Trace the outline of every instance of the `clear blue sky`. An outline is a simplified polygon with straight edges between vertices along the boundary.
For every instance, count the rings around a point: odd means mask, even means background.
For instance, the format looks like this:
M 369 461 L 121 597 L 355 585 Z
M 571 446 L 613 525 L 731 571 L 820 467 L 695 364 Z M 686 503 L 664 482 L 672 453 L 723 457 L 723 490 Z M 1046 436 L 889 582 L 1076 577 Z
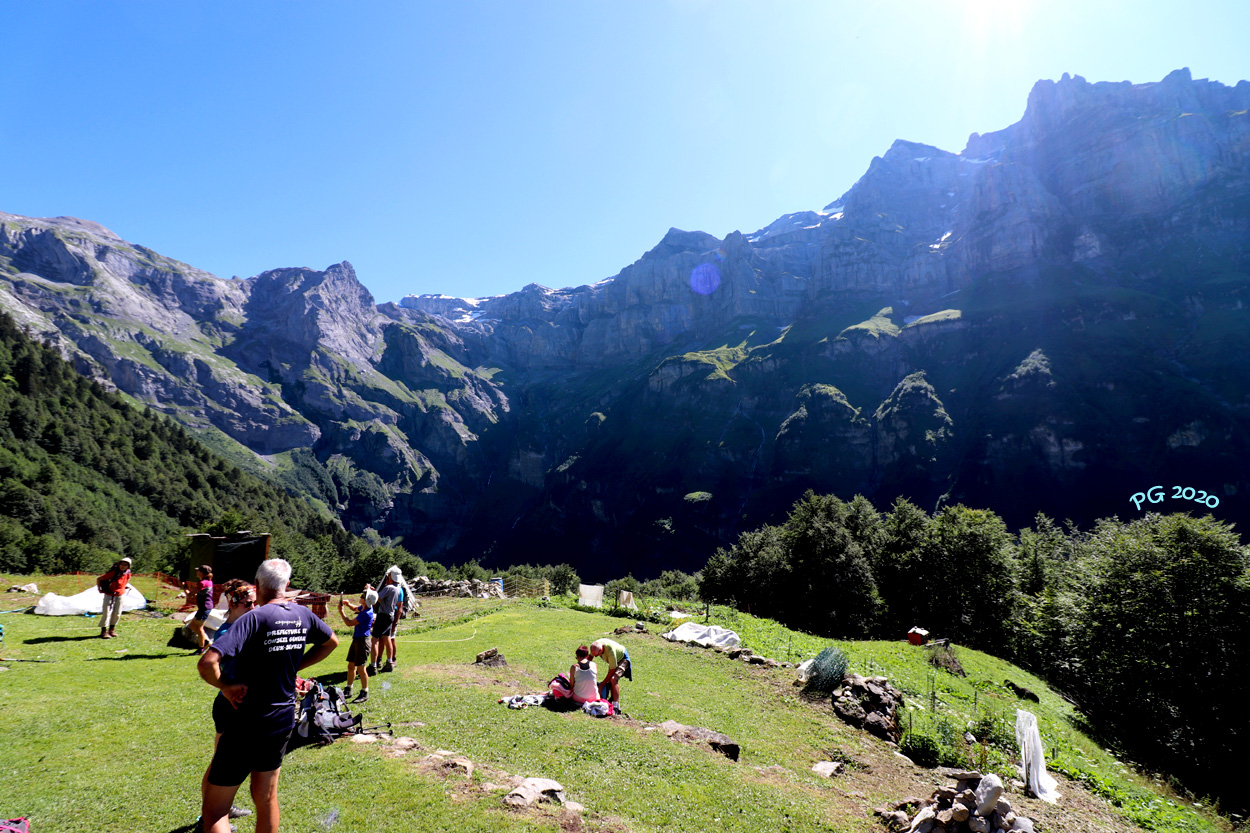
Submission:
M 656 243 L 670 226 L 711 232 L 754 231 L 785 213 L 822 207 L 844 193 L 897 137 L 960 151 L 970 133 L 1001 129 L 1021 118 L 1032 83 L 1069 72 L 1093 81 L 1157 81 L 1177 67 L 1230 85 L 1250 77 L 1250 2 L 1002 0 L 671 2 L 362 2 L 15 0 L 0 3 L 0 50 L 6 69 L 0 121 L 0 210 L 31 216 L 73 215 L 101 223 L 128 239 L 226 278 L 292 265 L 319 268 L 348 259 L 379 302 L 428 291 L 476 297 L 513 291 L 531 282 L 562 288 L 609 278 Z

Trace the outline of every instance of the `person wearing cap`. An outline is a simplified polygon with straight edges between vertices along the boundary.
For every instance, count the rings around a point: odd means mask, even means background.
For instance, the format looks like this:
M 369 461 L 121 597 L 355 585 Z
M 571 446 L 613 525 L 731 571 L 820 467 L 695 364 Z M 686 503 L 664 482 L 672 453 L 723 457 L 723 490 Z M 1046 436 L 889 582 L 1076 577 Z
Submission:
M 353 639 L 347 655 L 347 680 L 344 694 L 345 698 L 351 698 L 351 688 L 358 671 L 361 681 L 361 691 L 353 703 L 366 703 L 368 698 L 369 673 L 366 668 L 370 655 L 370 638 L 375 615 L 373 608 L 378 602 L 378 592 L 368 588 L 361 596 L 359 605 L 354 605 L 341 596 L 339 602 L 339 611 L 346 625 L 354 626 Z M 350 617 L 345 611 L 345 607 L 350 609 L 355 615 Z
M 119 560 L 104 574 L 97 579 L 97 588 L 104 595 L 100 623 L 101 631 L 100 638 L 107 639 L 116 637 L 115 629 L 120 617 L 122 606 L 122 598 L 130 581 L 132 561 L 128 556 Z
M 374 608 L 375 616 L 372 645 L 368 674 L 394 671 L 395 644 L 394 634 L 399 611 L 400 585 L 402 573 L 398 566 L 392 565 L 387 572 L 381 588 L 378 592 L 378 601 Z M 385 664 L 379 667 L 377 663 L 382 659 L 383 651 L 387 658 Z

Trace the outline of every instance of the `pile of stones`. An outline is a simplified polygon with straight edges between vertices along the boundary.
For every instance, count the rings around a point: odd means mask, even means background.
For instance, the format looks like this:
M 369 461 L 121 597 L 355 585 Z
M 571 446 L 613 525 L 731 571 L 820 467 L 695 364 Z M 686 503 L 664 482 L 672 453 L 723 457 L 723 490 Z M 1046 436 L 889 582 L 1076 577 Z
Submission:
M 897 720 L 897 713 L 904 700 L 903 693 L 891 685 L 885 676 L 863 677 L 857 674 L 850 674 L 845 677 L 841 685 L 832 692 L 833 710 L 848 724 L 868 731 L 874 735 L 888 741 L 897 743 L 902 735 Z
M 485 582 L 477 579 L 455 580 L 433 580 L 426 576 L 419 576 L 408 582 L 414 593 L 420 595 L 466 597 L 480 597 L 484 595 L 493 598 L 505 598 L 502 588 L 497 583 Z
M 878 807 L 875 811 L 892 830 L 910 833 L 998 833 L 1003 830 L 1012 833 L 1033 833 L 1034 827 L 1031 819 L 1016 813 L 1003 795 L 1003 785 L 998 776 L 991 773 L 984 776 L 975 771 L 950 771 L 950 776 L 956 780 L 956 784 L 937 789 L 927 801 L 909 799 L 893 807 Z M 905 808 L 918 805 L 914 816 L 909 815 Z
M 754 654 L 752 649 L 737 647 L 724 651 L 728 658 L 738 660 L 751 665 L 759 665 L 770 668 L 783 667 L 791 667 L 790 663 L 780 662 L 774 659 Z

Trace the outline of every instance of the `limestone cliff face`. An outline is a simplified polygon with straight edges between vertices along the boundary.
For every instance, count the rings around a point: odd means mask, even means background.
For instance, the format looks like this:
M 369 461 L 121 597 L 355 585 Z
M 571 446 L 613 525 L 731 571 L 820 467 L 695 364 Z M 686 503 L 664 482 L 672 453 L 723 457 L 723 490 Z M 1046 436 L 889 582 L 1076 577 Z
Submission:
M 650 250 L 609 279 L 576 288 L 528 287 L 494 298 L 415 297 L 378 306 L 346 262 L 323 269 L 284 268 L 229 282 L 137 246 L 88 221 L 0 216 L 0 305 L 88 372 L 201 430 L 218 430 L 283 473 L 312 467 L 324 500 L 351 529 L 373 526 L 427 555 L 495 561 L 569 560 L 588 578 L 698 566 L 745 527 L 776 519 L 805 488 L 870 496 L 880 507 L 903 495 L 929 508 L 953 500 L 993 507 L 1019 525 L 1039 510 L 1078 520 L 1125 511 L 1127 495 L 1165 479 L 1229 497 L 1250 488 L 1241 466 L 1250 446 L 1250 162 L 1250 82 L 1227 87 L 1177 71 L 1156 84 L 1090 83 L 1077 76 L 1037 83 L 1018 124 L 971 138 L 960 153 L 898 140 L 842 195 L 820 210 L 791 213 L 750 234 L 671 230 Z

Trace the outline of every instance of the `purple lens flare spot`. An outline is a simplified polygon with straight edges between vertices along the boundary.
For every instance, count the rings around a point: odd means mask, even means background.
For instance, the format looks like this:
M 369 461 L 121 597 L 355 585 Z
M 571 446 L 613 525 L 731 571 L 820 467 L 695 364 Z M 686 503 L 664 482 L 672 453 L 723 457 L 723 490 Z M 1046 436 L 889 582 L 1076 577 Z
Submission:
M 721 279 L 719 272 L 715 265 L 710 263 L 702 263 L 693 269 L 690 278 L 691 288 L 697 293 L 703 295 L 710 295 L 719 287 Z

